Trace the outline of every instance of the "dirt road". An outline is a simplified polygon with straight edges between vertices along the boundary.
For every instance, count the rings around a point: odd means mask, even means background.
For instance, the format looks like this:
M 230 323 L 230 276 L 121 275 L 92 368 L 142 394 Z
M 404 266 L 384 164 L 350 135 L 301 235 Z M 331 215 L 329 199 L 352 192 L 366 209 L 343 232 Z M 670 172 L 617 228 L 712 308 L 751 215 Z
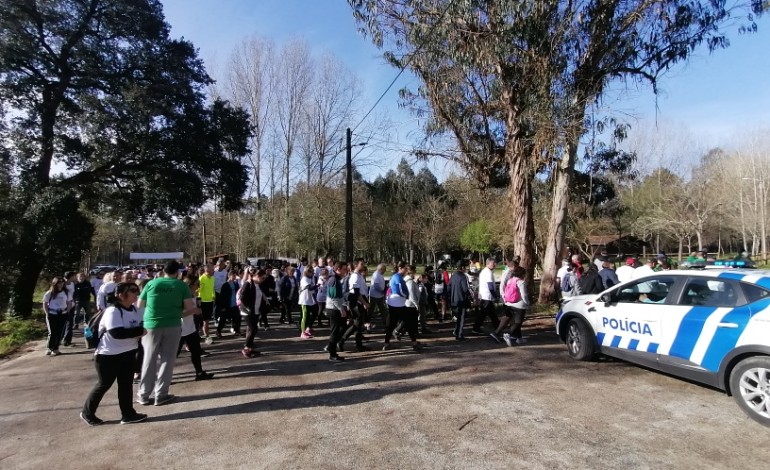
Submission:
M 171 391 L 180 397 L 176 403 L 161 407 L 136 407 L 152 417 L 145 423 L 120 426 L 115 389 L 109 391 L 97 414 L 109 423 L 89 429 L 77 416 L 95 377 L 90 353 L 81 348 L 66 349 L 60 357 L 44 357 L 41 346 L 0 365 L 0 469 L 211 468 L 215 469 L 256 468 L 432 468 L 480 469 L 497 468 L 640 468 L 736 468 L 763 467 L 770 456 L 770 431 L 746 418 L 730 398 L 720 392 L 612 360 L 580 364 L 569 359 L 552 331 L 528 329 L 529 344 L 508 349 L 486 337 L 475 337 L 462 344 L 451 339 L 448 326 L 426 341 L 429 346 L 423 353 L 413 353 L 406 343 L 394 343 L 394 350 L 380 351 L 382 335 L 371 334 L 373 352 L 344 354 L 349 360 L 340 366 L 325 361 L 323 338 L 300 342 L 288 326 L 260 334 L 263 357 L 247 360 L 237 353 L 241 341 L 228 337 L 209 348 L 213 356 L 204 359 L 204 368 L 217 374 L 213 381 L 196 382 L 186 352 L 179 358 Z

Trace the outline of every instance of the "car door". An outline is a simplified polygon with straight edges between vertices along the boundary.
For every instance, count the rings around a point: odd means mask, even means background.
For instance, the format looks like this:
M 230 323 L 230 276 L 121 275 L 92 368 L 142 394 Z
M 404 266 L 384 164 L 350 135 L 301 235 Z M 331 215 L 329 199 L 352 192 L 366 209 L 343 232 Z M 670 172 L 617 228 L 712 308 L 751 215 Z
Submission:
M 639 363 L 655 366 L 658 360 L 658 350 L 662 337 L 662 327 L 661 322 L 670 295 L 674 289 L 676 278 L 670 275 L 655 275 L 624 284 L 602 295 L 604 302 L 600 300 L 590 307 L 595 309 L 597 340 L 603 353 Z
M 733 349 L 751 316 L 751 312 L 743 300 L 743 295 L 736 281 L 717 277 L 692 275 L 688 277 L 682 289 L 675 308 L 671 308 L 663 321 L 664 338 L 659 349 L 661 363 L 669 367 L 690 371 L 694 374 L 717 372 L 724 356 Z M 692 378 L 703 380 L 695 374 Z

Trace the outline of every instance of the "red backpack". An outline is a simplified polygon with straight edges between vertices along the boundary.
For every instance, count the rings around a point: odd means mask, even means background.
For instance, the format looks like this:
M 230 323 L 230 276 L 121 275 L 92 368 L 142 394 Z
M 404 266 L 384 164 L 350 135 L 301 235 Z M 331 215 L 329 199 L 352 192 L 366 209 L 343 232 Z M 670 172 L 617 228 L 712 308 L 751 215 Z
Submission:
M 518 285 L 519 278 L 515 277 L 511 277 L 507 282 L 505 286 L 504 293 L 504 299 L 505 303 L 516 303 L 520 301 L 522 297 Z

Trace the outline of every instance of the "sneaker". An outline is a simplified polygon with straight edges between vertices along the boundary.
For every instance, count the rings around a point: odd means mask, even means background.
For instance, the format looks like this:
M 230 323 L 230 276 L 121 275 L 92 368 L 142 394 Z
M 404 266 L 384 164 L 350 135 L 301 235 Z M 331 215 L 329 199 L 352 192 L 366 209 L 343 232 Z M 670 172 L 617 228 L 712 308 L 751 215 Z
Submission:
M 479 329 L 473 328 L 471 331 L 471 333 L 478 335 L 482 335 L 485 333 Z
M 142 422 L 146 420 L 148 416 L 145 414 L 136 413 L 135 415 L 127 417 L 122 418 L 120 424 L 130 424 Z
M 382 351 L 386 351 L 390 349 L 390 343 L 385 343 L 382 348 Z
M 202 373 L 196 374 L 195 381 L 199 381 L 212 379 L 214 375 L 214 374 L 203 371 Z
M 156 397 L 155 400 L 155 406 L 161 406 L 174 401 L 175 399 L 176 401 L 176 396 L 171 394 L 168 394 L 168 395 L 160 397 Z
M 89 426 L 96 426 L 100 425 L 104 423 L 104 421 L 100 419 L 95 416 L 89 416 L 82 412 L 80 414 L 81 421 L 82 420 Z
M 310 336 L 314 336 L 314 330 L 311 328 L 307 328 L 307 332 Z
M 236 332 L 234 328 L 231 328 L 230 331 L 232 334 L 236 334 L 236 335 L 240 333 Z
M 527 340 L 523 338 L 516 338 L 516 344 L 526 344 L 527 342 Z
M 141 397 L 137 397 L 136 403 L 140 404 L 144 406 L 150 405 L 151 403 L 150 399 Z
M 209 336 L 208 335 L 205 339 L 205 344 L 210 345 L 212 345 L 214 342 L 213 338 Z
M 340 363 L 345 361 L 345 359 L 341 357 L 337 356 L 331 356 L 329 359 L 330 362 L 336 363 Z
M 498 336 L 495 332 L 491 332 L 489 335 L 490 337 L 498 343 L 502 344 L 502 342 Z
M 312 338 L 313 336 L 313 332 L 310 328 L 306 328 L 304 332 L 304 333 L 307 337 Z
M 329 352 L 329 348 L 328 344 L 323 348 L 323 352 Z
M 512 347 L 513 345 L 513 340 L 510 335 L 509 333 L 504 333 L 503 338 L 508 347 Z
M 46 351 L 45 355 L 48 356 L 52 356 L 52 354 L 53 354 L 51 350 L 50 349 Z
M 402 333 L 395 331 L 394 334 L 394 339 L 397 339 L 395 340 L 400 341 L 402 336 Z
M 57 349 L 52 351 L 52 355 L 55 356 L 61 355 L 61 352 Z
M 300 338 L 303 339 L 309 339 L 313 337 L 305 332 L 303 332 L 300 334 Z
M 251 356 L 251 349 L 247 348 L 245 348 L 241 350 L 242 355 L 246 358 L 250 358 Z

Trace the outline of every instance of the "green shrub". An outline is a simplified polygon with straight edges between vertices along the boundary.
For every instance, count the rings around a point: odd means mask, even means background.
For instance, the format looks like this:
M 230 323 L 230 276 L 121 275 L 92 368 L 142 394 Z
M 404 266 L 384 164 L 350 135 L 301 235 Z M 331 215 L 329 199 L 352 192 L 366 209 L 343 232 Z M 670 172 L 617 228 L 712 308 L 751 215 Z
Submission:
M 29 320 L 10 319 L 0 322 L 0 357 L 4 357 L 12 353 L 24 344 L 30 341 L 43 338 L 47 332 L 45 324 L 35 320 Z

